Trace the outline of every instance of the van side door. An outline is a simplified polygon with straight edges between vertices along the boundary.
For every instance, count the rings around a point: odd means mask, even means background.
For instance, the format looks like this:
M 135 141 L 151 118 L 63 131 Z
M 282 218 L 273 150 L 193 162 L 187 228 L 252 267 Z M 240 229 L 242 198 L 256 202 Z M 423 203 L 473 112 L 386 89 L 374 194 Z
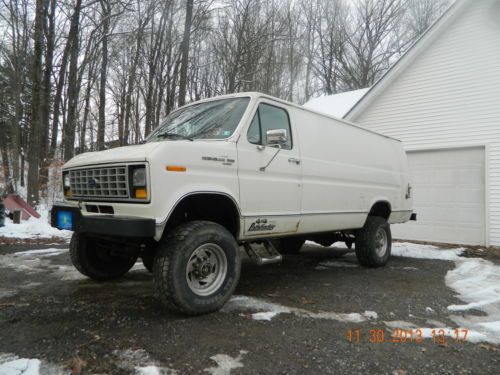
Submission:
M 290 113 L 286 107 L 274 102 L 262 99 L 258 104 L 250 124 L 242 130 L 237 146 L 238 152 L 238 171 L 240 190 L 240 206 L 244 219 L 243 237 L 255 237 L 266 235 L 297 232 L 300 219 L 302 167 L 300 160 L 299 144 L 296 131 Z M 266 134 L 268 130 L 282 130 L 286 130 L 287 140 L 281 145 L 281 149 L 276 145 L 268 144 Z

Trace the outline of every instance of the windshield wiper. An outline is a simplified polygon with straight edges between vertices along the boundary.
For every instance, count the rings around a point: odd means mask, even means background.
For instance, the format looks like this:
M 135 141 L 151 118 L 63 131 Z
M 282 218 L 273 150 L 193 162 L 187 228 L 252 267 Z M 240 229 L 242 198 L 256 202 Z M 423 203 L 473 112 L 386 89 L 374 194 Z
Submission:
M 156 137 L 161 138 L 179 138 L 188 140 L 193 141 L 193 139 L 192 137 L 177 133 L 169 132 L 162 132 L 158 134 L 157 133 Z

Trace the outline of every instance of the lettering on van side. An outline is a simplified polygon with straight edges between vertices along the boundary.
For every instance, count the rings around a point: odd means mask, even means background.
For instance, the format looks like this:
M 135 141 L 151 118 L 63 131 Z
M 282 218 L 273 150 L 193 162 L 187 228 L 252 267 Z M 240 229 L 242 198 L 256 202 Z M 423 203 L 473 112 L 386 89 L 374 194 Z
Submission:
M 248 230 L 250 232 L 266 231 L 270 231 L 274 229 L 276 226 L 274 223 L 270 222 L 268 223 L 267 219 L 257 219 L 255 222 L 251 223 L 251 224 Z
M 231 165 L 236 161 L 226 156 L 216 157 L 207 156 L 203 156 L 202 159 L 202 160 L 207 161 L 213 161 L 222 162 L 223 165 Z

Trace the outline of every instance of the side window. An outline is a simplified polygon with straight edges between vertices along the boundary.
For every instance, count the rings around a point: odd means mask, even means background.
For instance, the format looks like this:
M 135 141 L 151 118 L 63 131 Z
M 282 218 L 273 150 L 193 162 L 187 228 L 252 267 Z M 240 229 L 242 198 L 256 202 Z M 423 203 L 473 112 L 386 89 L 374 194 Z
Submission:
M 248 141 L 253 144 L 257 144 L 257 145 L 261 144 L 260 126 L 259 115 L 258 110 L 257 110 L 252 121 L 250 126 L 248 130 L 247 137 Z
M 292 149 L 292 137 L 289 119 L 287 112 L 283 109 L 267 104 L 260 104 L 247 133 L 248 142 L 255 144 L 265 144 L 265 135 L 268 130 L 285 129 L 287 132 L 288 139 L 287 143 L 283 145 L 283 149 Z

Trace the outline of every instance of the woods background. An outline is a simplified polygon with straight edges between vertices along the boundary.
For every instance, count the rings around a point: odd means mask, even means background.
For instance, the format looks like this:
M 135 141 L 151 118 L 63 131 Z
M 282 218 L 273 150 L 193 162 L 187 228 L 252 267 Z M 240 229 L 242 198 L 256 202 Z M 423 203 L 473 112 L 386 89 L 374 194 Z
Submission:
M 0 0 L 0 145 L 5 191 L 21 191 L 25 185 L 29 202 L 36 206 L 47 194 L 50 170 L 79 153 L 141 142 L 168 113 L 187 102 L 222 94 L 244 91 L 259 91 L 301 104 L 314 96 L 368 87 L 440 16 L 449 4 L 448 0 L 147 0 Z

